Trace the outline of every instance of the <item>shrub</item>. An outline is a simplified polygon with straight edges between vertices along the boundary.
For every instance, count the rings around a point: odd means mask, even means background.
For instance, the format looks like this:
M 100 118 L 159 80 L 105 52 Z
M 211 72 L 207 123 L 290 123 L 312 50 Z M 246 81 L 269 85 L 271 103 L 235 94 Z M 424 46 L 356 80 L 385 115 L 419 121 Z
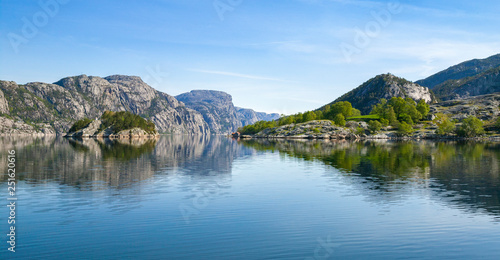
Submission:
M 345 126 L 346 123 L 345 118 L 342 114 L 338 113 L 340 114 L 337 114 L 334 118 L 334 120 L 333 120 L 335 124 L 341 126 Z
M 390 123 L 388 119 L 383 118 L 381 119 L 380 120 L 381 124 L 385 127 L 389 125 Z
M 500 116 L 499 116 L 496 121 L 495 125 L 499 130 L 500 128 Z
M 463 120 L 462 125 L 458 128 L 457 133 L 457 135 L 464 137 L 473 137 L 484 134 L 485 132 L 483 126 L 483 122 L 479 119 L 474 116 L 470 116 Z
M 380 121 L 373 120 L 371 121 L 369 121 L 368 126 L 368 130 L 373 134 L 381 130 L 382 126 L 382 123 L 378 122 Z M 386 120 L 387 122 L 389 121 L 387 120 Z
M 365 134 L 365 130 L 361 127 L 357 127 L 355 133 L 357 135 L 361 135 Z
M 438 127 L 437 131 L 435 132 L 439 135 L 444 135 L 451 134 L 455 129 L 455 123 L 448 118 L 446 117 L 442 119 L 437 123 Z
M 404 136 L 408 136 L 414 132 L 413 127 L 405 122 L 399 123 L 398 134 Z

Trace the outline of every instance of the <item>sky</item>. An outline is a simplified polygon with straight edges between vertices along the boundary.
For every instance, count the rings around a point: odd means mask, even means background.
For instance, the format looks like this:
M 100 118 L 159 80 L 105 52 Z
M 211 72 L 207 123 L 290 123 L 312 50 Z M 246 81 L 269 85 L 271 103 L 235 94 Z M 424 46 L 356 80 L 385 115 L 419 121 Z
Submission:
M 207 89 L 223 91 L 232 94 L 234 105 L 259 111 L 289 114 L 312 110 L 332 101 L 378 74 L 389 73 L 414 81 L 424 78 L 458 63 L 475 58 L 485 58 L 500 52 L 499 14 L 500 1 L 474 1 L 464 0 L 440 1 L 299 0 L 99 0 L 0 0 L 0 80 L 8 80 L 23 84 L 34 81 L 52 83 L 64 77 L 84 74 L 103 77 L 116 74 L 139 76 L 152 87 L 173 96 L 196 89 Z

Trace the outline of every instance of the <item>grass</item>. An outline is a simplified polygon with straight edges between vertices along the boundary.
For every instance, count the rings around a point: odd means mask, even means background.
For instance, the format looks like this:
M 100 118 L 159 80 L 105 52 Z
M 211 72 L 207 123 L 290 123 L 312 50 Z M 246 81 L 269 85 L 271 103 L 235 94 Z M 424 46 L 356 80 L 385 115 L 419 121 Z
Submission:
M 347 121 L 363 121 L 367 122 L 371 120 L 379 120 L 380 118 L 380 116 L 378 115 L 363 115 L 361 116 L 348 117 L 346 120 Z

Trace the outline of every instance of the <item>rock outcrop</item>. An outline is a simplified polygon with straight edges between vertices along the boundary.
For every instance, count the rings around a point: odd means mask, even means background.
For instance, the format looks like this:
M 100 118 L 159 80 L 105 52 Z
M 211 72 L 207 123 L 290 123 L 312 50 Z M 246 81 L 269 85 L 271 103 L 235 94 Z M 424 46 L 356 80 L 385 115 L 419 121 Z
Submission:
M 11 81 L 0 81 L 0 112 L 2 117 L 33 125 L 42 123 L 48 125 L 51 132 L 60 133 L 65 133 L 75 121 L 85 117 L 96 118 L 106 111 L 128 111 L 141 116 L 154 122 L 159 132 L 163 133 L 186 134 L 209 134 L 210 130 L 207 123 L 203 119 L 201 114 L 188 108 L 171 96 L 154 89 L 142 81 L 139 77 L 115 75 L 104 78 L 82 75 L 78 76 L 65 78 L 53 84 L 35 82 L 24 85 L 19 85 Z
M 375 77 L 362 84 L 362 85 L 351 91 L 345 94 L 330 104 L 342 101 L 347 101 L 351 103 L 353 107 L 359 109 L 362 114 L 368 114 L 371 110 L 373 105 L 377 104 L 381 98 L 389 99 L 393 97 L 400 97 L 404 98 L 408 97 L 414 99 L 415 101 L 424 100 L 428 103 L 432 103 L 436 102 L 436 99 L 431 91 L 427 88 L 391 74 L 383 74 Z

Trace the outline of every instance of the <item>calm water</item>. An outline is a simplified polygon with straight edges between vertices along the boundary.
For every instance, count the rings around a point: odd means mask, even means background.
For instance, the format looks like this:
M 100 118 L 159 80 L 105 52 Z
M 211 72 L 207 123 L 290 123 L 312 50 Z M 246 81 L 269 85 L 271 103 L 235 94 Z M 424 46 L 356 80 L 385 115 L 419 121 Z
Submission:
M 156 142 L 121 143 L 89 141 L 77 142 L 59 138 L 0 138 L 0 168 L 7 173 L 7 150 L 15 149 L 17 154 L 16 254 L 7 251 L 7 236 L 3 236 L 0 259 L 402 259 L 500 259 L 500 145 L 492 143 L 376 142 L 249 141 L 240 143 L 223 137 L 164 136 Z M 9 209 L 3 206 L 0 211 L 0 229 L 7 235 Z M 7 204 L 7 177 L 3 174 L 0 187 L 0 198 Z

